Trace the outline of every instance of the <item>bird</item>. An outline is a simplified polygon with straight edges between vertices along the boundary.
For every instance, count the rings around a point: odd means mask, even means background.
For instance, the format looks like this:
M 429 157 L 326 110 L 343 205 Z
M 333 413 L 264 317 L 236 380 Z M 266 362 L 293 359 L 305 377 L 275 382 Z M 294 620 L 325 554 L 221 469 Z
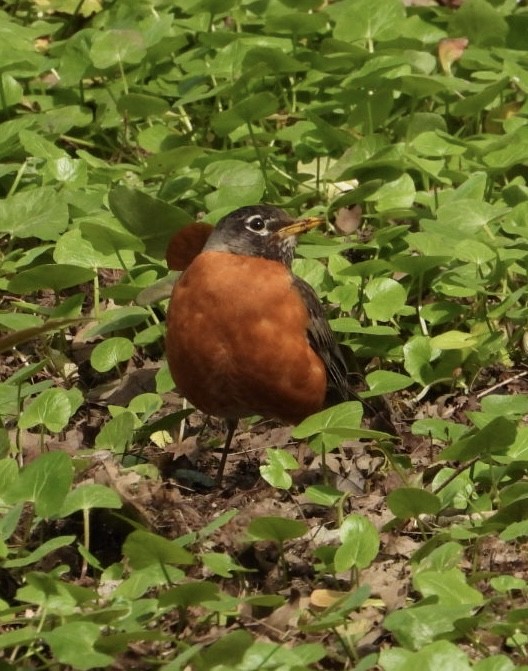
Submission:
M 167 315 L 166 338 L 166 357 L 171 375 L 181 395 L 203 413 L 225 419 L 227 433 L 215 483 L 221 485 L 228 452 L 240 418 L 257 415 L 295 424 L 328 406 L 350 398 L 345 359 L 325 316 L 322 304 L 311 286 L 291 271 L 297 236 L 322 224 L 322 217 L 293 218 L 279 207 L 266 204 L 241 207 L 223 217 L 213 229 L 198 232 L 203 248 L 196 248 L 180 267 L 185 268 L 173 288 Z

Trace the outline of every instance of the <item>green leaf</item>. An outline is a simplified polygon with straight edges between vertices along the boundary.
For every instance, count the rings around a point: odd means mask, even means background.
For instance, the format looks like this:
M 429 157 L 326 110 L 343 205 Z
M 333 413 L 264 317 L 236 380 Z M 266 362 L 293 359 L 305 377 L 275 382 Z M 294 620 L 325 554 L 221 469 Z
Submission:
M 366 376 L 366 381 L 369 386 L 369 392 L 362 392 L 361 397 L 366 398 L 373 396 L 391 393 L 408 387 L 412 385 L 413 381 L 410 377 L 390 371 L 375 371 Z
M 44 542 L 44 543 L 35 550 L 26 556 L 15 559 L 7 560 L 2 564 L 6 568 L 18 568 L 27 566 L 39 562 L 47 555 L 56 551 L 61 548 L 72 544 L 76 540 L 76 536 L 60 536 Z
M 303 536 L 308 530 L 306 523 L 297 520 L 285 519 L 278 517 L 257 517 L 250 522 L 247 531 L 250 538 L 254 540 L 270 540 L 282 545 L 286 541 Z
M 217 666 L 225 668 L 239 668 L 244 665 L 243 660 L 247 652 L 250 653 L 254 645 L 254 640 L 249 632 L 242 630 L 228 632 L 225 636 L 221 637 L 205 650 L 202 657 L 205 668 L 213 668 Z M 258 660 L 254 668 L 262 667 Z
M 57 433 L 63 430 L 67 425 L 72 414 L 72 407 L 68 395 L 63 389 L 56 388 L 46 390 L 40 394 L 25 408 L 20 417 L 18 423 L 20 429 L 28 429 L 39 425 L 44 426 L 50 431 Z
M 415 669 L 420 669 L 420 671 L 438 671 L 440 668 L 443 671 L 471 671 L 472 667 L 465 653 L 455 644 L 445 640 L 436 641 L 424 646 L 418 651 L 411 654 L 400 655 L 394 656 L 395 648 L 384 650 L 380 653 L 379 663 L 385 671 L 411 671 Z M 395 659 L 399 662 L 396 665 L 390 661 Z
M 320 505 L 331 507 L 335 506 L 344 495 L 338 490 L 326 485 L 316 485 L 314 486 L 307 487 L 305 494 L 306 498 L 311 502 Z
M 376 210 L 383 213 L 400 210 L 405 210 L 411 208 L 414 202 L 416 191 L 412 178 L 408 174 L 404 174 L 395 180 L 384 183 L 374 194 L 366 199 L 368 201 L 374 201 Z
M 467 37 L 471 45 L 486 47 L 494 45 L 503 45 L 508 31 L 508 26 L 505 19 L 493 5 L 483 0 L 466 0 L 460 8 L 452 14 L 449 23 L 450 34 Z
M 112 656 L 97 651 L 95 647 L 98 640 L 101 636 L 100 626 L 92 622 L 86 621 L 70 622 L 59 625 L 51 631 L 43 633 L 43 638 L 50 647 L 59 662 L 63 664 L 82 671 L 87 671 L 96 667 L 107 667 L 114 661 Z
M 152 533 L 138 530 L 129 534 L 123 546 L 123 553 L 128 559 L 132 568 L 137 569 L 145 568 L 153 564 L 165 564 L 190 565 L 194 563 L 194 559 L 193 555 L 178 545 L 177 541 L 172 541 Z
M 202 555 L 201 558 L 203 565 L 212 573 L 221 577 L 228 578 L 233 578 L 233 572 L 245 571 L 245 569 L 234 561 L 228 554 L 213 552 L 209 552 Z
M 275 488 L 289 489 L 292 484 L 292 479 L 286 470 L 293 470 L 299 468 L 299 464 L 293 455 L 285 450 L 273 449 L 266 449 L 267 454 L 268 464 L 260 466 L 260 473 L 265 480 Z
M 365 288 L 365 293 L 369 300 L 364 307 L 369 318 L 373 320 L 388 321 L 405 306 L 406 298 L 406 293 L 404 288 L 397 282 L 390 278 L 375 278 L 368 282 Z
M 134 306 L 124 307 L 108 310 L 102 314 L 100 323 L 88 330 L 84 338 L 89 339 L 99 335 L 104 335 L 112 332 L 131 328 L 143 323 L 150 315 L 149 311 L 142 307 Z
M 518 430 L 515 422 L 504 417 L 495 417 L 480 430 L 472 435 L 467 437 L 463 437 L 458 441 L 444 449 L 440 454 L 438 458 L 442 460 L 469 460 L 479 455 L 483 458 L 491 454 L 498 455 L 505 454 L 509 448 L 515 445 Z
M 377 531 L 373 524 L 364 516 L 357 514 L 352 514 L 345 518 L 339 530 L 339 533 L 342 543 L 337 549 L 334 558 L 335 571 L 339 573 L 348 570 L 354 566 L 361 569 L 365 568 L 370 565 L 377 555 L 379 550 L 380 542 L 379 536 Z
M 436 603 L 431 605 L 420 605 L 395 611 L 388 614 L 384 621 L 384 625 L 395 637 L 399 644 L 413 650 L 419 650 L 439 638 L 450 634 L 456 631 L 456 621 L 460 619 L 470 617 L 472 613 L 472 607 L 467 605 L 457 605 L 449 606 Z M 410 671 L 411 666 L 406 667 Z
M 477 344 L 477 338 L 471 334 L 458 331 L 451 330 L 432 338 L 430 342 L 432 347 L 442 350 L 453 350 L 470 348 L 474 348 Z
M 0 312 L 0 326 L 6 329 L 15 331 L 20 330 L 42 326 L 43 322 L 41 318 L 35 315 L 20 313 L 4 314 Z
M 425 571 L 421 572 L 414 577 L 414 585 L 422 594 L 426 598 L 435 596 L 439 603 L 448 606 L 454 607 L 461 605 L 480 606 L 484 600 L 483 594 L 467 584 L 466 577 L 460 569 L 453 568 L 446 571 L 439 572 L 435 571 Z
M 8 233 L 15 238 L 24 238 L 35 237 L 41 240 L 57 240 L 58 236 L 65 230 L 68 224 L 68 209 L 63 197 L 52 187 L 46 186 L 18 193 L 0 200 L 0 232 Z
M 35 292 L 45 288 L 49 288 L 56 292 L 81 284 L 89 282 L 94 279 L 95 273 L 93 270 L 72 265 L 64 264 L 42 264 L 28 270 L 23 271 L 19 273 L 11 279 L 8 285 L 9 290 L 18 294 L 27 294 Z
M 204 151 L 199 147 L 192 145 L 188 146 L 185 145 L 157 153 L 147 159 L 147 168 L 144 173 L 144 177 L 150 177 L 161 174 L 166 175 L 182 172 L 184 169 L 193 164 L 196 159 L 204 155 Z
M 440 510 L 441 505 L 439 498 L 435 495 L 425 490 L 410 487 L 394 489 L 387 497 L 387 503 L 392 513 L 400 519 L 415 518 L 422 514 L 436 515 Z
M 57 242 L 53 256 L 56 263 L 66 265 L 70 264 L 78 266 L 81 268 L 89 268 L 93 269 L 104 268 L 122 269 L 123 264 L 132 266 L 134 262 L 134 257 L 128 249 L 123 249 L 119 255 L 113 252 L 107 254 L 99 252 L 91 242 L 83 237 L 81 230 L 76 229 L 65 232 Z
M 13 648 L 19 646 L 24 646 L 29 645 L 40 637 L 40 633 L 35 627 L 27 626 L 11 631 L 3 631 L 0 635 L 0 649 Z M 10 671 L 14 667 L 5 667 L 6 671 Z
M 460 242 L 455 248 L 453 254 L 455 257 L 461 260 L 475 263 L 479 266 L 496 259 L 496 252 L 487 245 L 475 240 L 473 240 L 469 246 L 466 241 Z
M 303 35 L 309 35 L 326 29 L 328 19 L 323 12 L 313 13 L 304 13 L 297 11 L 292 13 L 277 15 L 272 15 L 267 18 L 264 29 L 268 32 L 291 34 L 296 36 Z
M 118 29 L 110 28 L 95 34 L 93 39 L 90 54 L 91 59 L 96 68 L 102 69 L 106 69 L 121 63 L 139 63 L 145 57 L 146 53 L 145 42 L 144 37 L 140 31 L 129 29 Z
M 430 363 L 433 355 L 433 352 L 430 338 L 423 336 L 415 336 L 407 341 L 403 348 L 404 354 L 404 365 L 405 369 L 414 380 L 425 386 L 435 379 L 434 371 Z
M 169 104 L 165 99 L 154 96 L 136 93 L 130 93 L 120 97 L 117 103 L 117 108 L 120 113 L 128 115 L 131 118 L 144 118 L 156 115 L 162 115 L 169 111 Z
M 122 186 L 118 186 L 109 193 L 109 204 L 113 213 L 125 227 L 129 231 L 139 238 L 144 242 L 147 254 L 156 258 L 163 258 L 170 236 L 192 221 L 191 217 L 183 210 L 151 196 L 141 191 Z
M 292 436 L 297 439 L 305 438 L 328 430 L 337 431 L 358 430 L 360 425 L 363 412 L 362 405 L 357 402 L 346 402 L 332 407 L 315 414 L 305 420 L 292 430 Z
M 124 412 L 106 423 L 97 436 L 95 440 L 95 444 L 98 449 L 107 449 L 119 454 L 125 452 L 128 445 L 132 442 L 135 426 L 135 418 L 133 414 L 129 412 Z
M 208 183 L 216 187 L 217 191 L 207 195 L 205 200 L 209 211 L 225 207 L 234 209 L 246 205 L 250 205 L 261 200 L 265 190 L 265 183 L 261 169 L 257 165 L 235 160 L 214 162 L 204 170 L 204 176 Z
M 129 339 L 122 337 L 113 337 L 105 340 L 97 344 L 92 351 L 90 358 L 90 362 L 93 368 L 99 372 L 108 372 L 122 362 L 127 361 L 133 356 L 134 350 L 134 345 Z
M 265 92 L 250 95 L 242 101 L 236 103 L 228 110 L 218 113 L 212 120 L 212 125 L 214 129 L 219 136 L 227 136 L 241 126 L 259 120 L 276 112 L 279 106 L 279 102 L 273 94 Z
M 65 517 L 81 510 L 85 511 L 94 508 L 99 508 L 116 509 L 121 508 L 122 503 L 117 493 L 111 489 L 102 485 L 85 483 L 68 492 L 63 502 L 60 515 Z
M 71 458 L 63 452 L 49 452 L 41 455 L 21 471 L 18 485 L 16 491 L 18 500 L 32 501 L 35 505 L 36 513 L 43 518 L 48 518 L 58 514 L 64 500 L 71 486 L 73 478 L 73 469 Z
M 402 23 L 405 17 L 404 9 L 401 3 L 396 0 L 385 0 L 381 3 L 373 3 L 368 0 L 354 0 L 353 3 L 341 2 L 326 7 L 326 11 L 336 23 L 333 33 L 334 38 L 350 43 L 357 41 L 368 42 L 372 40 L 390 40 L 399 37 Z

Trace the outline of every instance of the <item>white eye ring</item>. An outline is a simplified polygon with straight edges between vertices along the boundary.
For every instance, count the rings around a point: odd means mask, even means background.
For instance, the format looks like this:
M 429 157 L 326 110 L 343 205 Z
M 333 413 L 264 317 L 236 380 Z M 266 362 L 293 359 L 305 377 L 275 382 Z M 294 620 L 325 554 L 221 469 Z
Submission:
M 261 235 L 268 235 L 267 224 L 261 215 L 252 215 L 246 219 L 245 224 L 246 229 L 254 233 Z

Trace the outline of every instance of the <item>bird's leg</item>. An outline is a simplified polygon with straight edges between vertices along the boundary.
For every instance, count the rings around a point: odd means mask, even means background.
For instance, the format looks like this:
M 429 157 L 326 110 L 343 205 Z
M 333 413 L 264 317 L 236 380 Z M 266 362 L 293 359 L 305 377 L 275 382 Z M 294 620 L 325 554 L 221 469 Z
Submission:
M 217 473 L 215 483 L 218 486 L 220 486 L 222 482 L 223 474 L 230 446 L 235 432 L 238 424 L 238 419 L 226 419 L 227 429 L 227 433 L 219 467 Z

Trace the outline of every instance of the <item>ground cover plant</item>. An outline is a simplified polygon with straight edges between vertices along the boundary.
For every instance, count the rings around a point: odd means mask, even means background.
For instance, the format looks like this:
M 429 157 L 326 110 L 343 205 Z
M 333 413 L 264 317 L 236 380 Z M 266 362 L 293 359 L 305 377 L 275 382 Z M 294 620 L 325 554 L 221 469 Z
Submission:
M 528 229 L 528 6 L 512 0 L 427 1 L 373 0 L 119 0 L 5 0 L 0 12 L 0 669 L 151 669 L 180 670 L 427 669 L 497 671 L 528 667 L 527 557 L 528 513 L 527 279 Z M 328 219 L 328 232 L 312 232 L 302 238 L 294 270 L 316 288 L 339 340 L 365 376 L 362 399 L 373 404 L 385 397 L 392 411 L 392 426 L 367 426 L 359 400 L 326 410 L 294 428 L 250 420 L 236 438 L 223 489 L 210 488 L 223 435 L 221 423 L 192 412 L 174 390 L 162 353 L 169 273 L 163 256 L 171 235 L 199 217 L 213 224 L 234 208 L 263 201 Z

